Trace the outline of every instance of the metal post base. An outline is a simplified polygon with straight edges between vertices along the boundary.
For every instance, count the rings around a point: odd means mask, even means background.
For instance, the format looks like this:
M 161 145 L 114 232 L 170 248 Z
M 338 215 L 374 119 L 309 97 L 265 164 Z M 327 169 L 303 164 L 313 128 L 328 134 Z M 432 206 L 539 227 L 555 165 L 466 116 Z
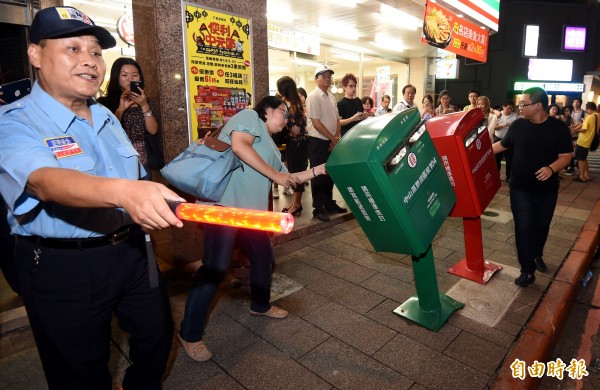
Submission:
M 478 264 L 478 269 L 470 269 L 468 260 L 465 258 L 461 260 L 448 270 L 449 273 L 474 281 L 481 284 L 486 284 L 496 271 L 501 270 L 503 267 L 485 260 L 482 261 L 483 264 Z
M 417 296 L 413 296 L 406 301 L 393 311 L 395 313 L 429 329 L 437 332 L 445 323 L 453 312 L 464 307 L 463 303 L 459 302 L 444 294 L 439 294 L 440 303 L 440 307 L 434 310 L 428 311 L 423 311 L 419 304 L 419 300 Z

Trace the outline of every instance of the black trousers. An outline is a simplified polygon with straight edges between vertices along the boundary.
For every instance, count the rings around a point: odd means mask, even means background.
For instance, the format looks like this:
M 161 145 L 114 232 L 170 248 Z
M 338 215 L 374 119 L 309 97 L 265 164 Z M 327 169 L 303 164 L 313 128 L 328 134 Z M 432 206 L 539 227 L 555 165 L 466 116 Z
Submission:
M 319 209 L 330 207 L 333 203 L 333 191 L 334 183 L 329 175 L 321 175 L 311 180 L 311 190 L 313 201 L 312 208 Z M 309 157 L 311 168 L 326 162 L 330 154 L 329 148 L 330 142 L 329 140 L 324 140 L 314 137 L 308 137 L 308 159 Z
M 114 246 L 109 245 L 87 249 L 51 249 L 27 240 L 17 239 L 15 255 L 20 288 L 47 380 L 50 389 L 112 389 L 112 381 L 108 366 L 110 355 L 111 323 L 113 313 L 115 313 L 120 327 L 129 334 L 129 358 L 132 362 L 126 373 L 122 384 L 124 389 L 159 389 L 172 344 L 173 324 L 168 297 L 162 280 L 157 288 L 149 288 L 148 264 L 143 231 L 136 226 L 129 239 Z

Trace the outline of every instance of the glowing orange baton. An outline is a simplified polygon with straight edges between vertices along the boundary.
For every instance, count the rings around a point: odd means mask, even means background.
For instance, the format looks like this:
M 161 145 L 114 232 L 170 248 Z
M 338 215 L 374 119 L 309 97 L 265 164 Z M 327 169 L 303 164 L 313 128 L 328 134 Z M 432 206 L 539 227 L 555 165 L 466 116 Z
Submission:
M 179 219 L 187 221 L 207 223 L 249 229 L 274 232 L 288 234 L 293 229 L 294 223 L 294 218 L 290 213 L 274 212 L 209 205 L 205 204 L 181 203 L 168 201 L 170 207 Z

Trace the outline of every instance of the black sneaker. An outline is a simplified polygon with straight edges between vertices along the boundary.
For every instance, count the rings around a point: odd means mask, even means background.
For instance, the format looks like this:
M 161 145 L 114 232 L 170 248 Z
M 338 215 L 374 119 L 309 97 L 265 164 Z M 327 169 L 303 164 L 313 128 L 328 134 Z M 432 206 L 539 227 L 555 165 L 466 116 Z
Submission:
M 514 280 L 515 284 L 522 287 L 527 287 L 527 286 L 535 281 L 535 275 L 530 275 L 526 272 L 521 272 L 520 276 Z
M 321 209 L 314 209 L 313 212 L 313 217 L 323 222 L 330 222 L 330 218 L 324 208 L 319 208 Z
M 325 208 L 327 212 L 334 213 L 346 213 L 347 211 L 347 209 L 339 206 L 334 202 L 333 204 Z
M 537 270 L 543 273 L 544 273 L 547 271 L 547 267 L 541 257 L 539 257 L 534 260 Z

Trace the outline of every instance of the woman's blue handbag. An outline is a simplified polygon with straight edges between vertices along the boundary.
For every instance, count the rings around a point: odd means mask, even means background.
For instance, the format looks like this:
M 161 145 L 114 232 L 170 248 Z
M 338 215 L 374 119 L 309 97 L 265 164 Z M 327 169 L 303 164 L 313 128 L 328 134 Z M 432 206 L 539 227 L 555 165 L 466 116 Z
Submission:
M 175 187 L 182 191 L 195 196 L 200 201 L 216 202 L 220 201 L 230 180 L 233 171 L 242 166 L 240 159 L 233 152 L 230 145 L 217 139 L 220 129 L 213 134 L 209 133 L 203 138 L 193 142 L 190 146 L 174 159 L 161 169 L 162 175 Z

